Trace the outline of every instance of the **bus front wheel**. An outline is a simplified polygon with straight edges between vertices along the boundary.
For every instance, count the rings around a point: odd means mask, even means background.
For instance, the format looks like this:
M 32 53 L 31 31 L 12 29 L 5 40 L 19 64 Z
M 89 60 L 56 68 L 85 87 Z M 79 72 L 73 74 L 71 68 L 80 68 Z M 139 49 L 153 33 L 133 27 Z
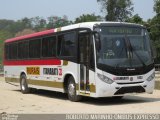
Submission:
M 76 90 L 76 85 L 73 77 L 69 77 L 68 81 L 68 85 L 67 90 L 69 100 L 74 101 L 72 102 L 77 102 L 81 100 L 81 96 L 77 95 Z
M 20 80 L 20 84 L 21 92 L 24 94 L 26 94 L 30 92 L 30 88 L 28 86 L 26 77 L 23 73 L 23 76 L 22 74 Z

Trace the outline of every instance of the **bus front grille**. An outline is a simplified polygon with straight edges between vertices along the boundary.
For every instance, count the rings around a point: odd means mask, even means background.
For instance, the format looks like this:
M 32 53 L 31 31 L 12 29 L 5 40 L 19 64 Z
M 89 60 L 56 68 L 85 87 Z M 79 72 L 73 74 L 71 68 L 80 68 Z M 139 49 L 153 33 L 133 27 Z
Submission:
M 118 90 L 114 95 L 118 95 L 128 93 L 141 93 L 145 92 L 145 89 L 141 86 L 134 86 L 130 87 L 123 87 Z
M 142 81 L 138 82 L 126 82 L 128 83 L 124 82 L 126 83 L 121 82 L 120 84 L 120 82 L 116 83 L 120 85 L 127 84 L 139 84 L 144 82 L 145 81 Z

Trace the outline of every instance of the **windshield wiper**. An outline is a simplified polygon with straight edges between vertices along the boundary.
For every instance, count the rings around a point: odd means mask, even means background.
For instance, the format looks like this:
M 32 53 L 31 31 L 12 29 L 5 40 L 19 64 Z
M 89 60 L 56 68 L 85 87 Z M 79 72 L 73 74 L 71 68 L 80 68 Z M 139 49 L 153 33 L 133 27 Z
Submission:
M 146 65 L 142 59 L 138 54 L 136 51 L 137 50 L 133 50 L 135 49 L 133 48 L 131 43 L 130 42 L 129 38 L 126 36 L 125 35 L 125 40 L 127 44 L 128 49 L 129 51 L 128 50 L 129 54 L 129 58 L 131 59 L 133 55 L 130 53 L 135 53 L 135 55 L 136 55 L 138 59 L 141 63 L 143 66 L 144 67 L 146 67 Z
M 125 46 L 126 48 L 122 47 L 118 56 L 119 58 L 122 54 L 124 49 L 127 49 L 126 44 Z M 120 62 L 116 64 L 115 67 L 115 68 L 119 67 L 119 66 L 121 62 Z M 125 40 L 124 38 L 123 40 Z M 129 50 L 127 50 L 127 51 L 128 51 Z
M 131 60 L 133 56 L 133 53 L 135 53 L 135 55 L 136 55 L 138 59 L 141 63 L 143 66 L 144 67 L 146 67 L 146 65 L 142 59 L 134 49 L 131 44 L 129 38 L 125 35 L 124 39 L 127 53 L 127 55 L 130 60 L 130 64 L 132 67 Z M 119 51 L 121 51 L 119 55 L 117 56 L 121 56 L 122 52 L 124 48 L 123 46 L 122 49 Z M 119 67 L 120 63 L 117 63 L 115 66 L 115 68 Z

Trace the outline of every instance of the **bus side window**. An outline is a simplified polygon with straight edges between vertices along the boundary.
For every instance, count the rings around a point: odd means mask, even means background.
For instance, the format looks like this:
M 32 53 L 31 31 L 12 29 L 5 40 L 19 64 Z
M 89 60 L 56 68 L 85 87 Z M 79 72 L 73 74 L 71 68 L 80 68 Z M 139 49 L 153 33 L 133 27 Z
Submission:
M 55 57 L 56 55 L 56 36 L 50 36 L 52 37 L 47 37 L 42 39 L 42 57 Z
M 95 64 L 94 51 L 94 46 L 93 41 L 94 40 L 90 39 L 90 48 L 89 52 L 90 56 L 90 60 L 89 67 L 94 70 L 95 70 Z
M 40 58 L 40 54 L 41 44 L 41 40 L 40 39 L 36 39 L 34 40 L 30 40 L 29 43 L 29 57 L 32 58 Z
M 17 48 L 18 44 L 16 43 L 12 43 L 11 45 L 10 43 L 8 47 L 10 48 L 8 48 L 9 52 L 8 58 L 12 60 L 17 59 L 18 55 L 18 49 Z
M 74 32 L 69 33 L 63 34 L 58 36 L 58 48 L 57 53 L 58 51 L 58 56 L 67 56 L 72 57 L 76 56 L 76 37 L 74 36 L 76 36 Z
M 29 55 L 29 42 L 27 41 L 21 41 L 23 42 L 19 42 L 18 45 L 18 59 L 27 59 Z
M 4 52 L 5 56 L 5 59 L 8 60 L 9 58 L 9 45 L 7 45 L 9 44 L 5 45 L 5 54 Z
M 90 34 L 84 33 L 83 33 L 79 35 L 79 62 L 83 64 L 88 65 L 89 69 L 95 70 L 95 66 L 94 51 L 94 46 L 93 39 L 90 38 L 92 38 Z

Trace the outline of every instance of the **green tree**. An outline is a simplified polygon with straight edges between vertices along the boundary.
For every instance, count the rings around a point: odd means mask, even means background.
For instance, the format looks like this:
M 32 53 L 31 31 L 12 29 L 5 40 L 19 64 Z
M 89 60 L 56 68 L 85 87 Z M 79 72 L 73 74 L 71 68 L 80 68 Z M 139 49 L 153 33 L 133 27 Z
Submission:
M 69 21 L 67 17 L 67 16 L 60 17 L 56 16 L 51 16 L 47 18 L 49 19 L 48 20 L 47 29 L 51 29 L 61 27 L 72 24 L 72 21 Z
M 20 20 L 21 25 L 22 23 L 23 29 L 31 29 L 32 27 L 32 19 L 26 17 Z
M 141 17 L 137 14 L 127 20 L 125 21 L 127 22 L 140 24 L 144 24 L 145 23 Z
M 4 41 L 9 38 L 13 37 L 13 35 L 9 32 L 5 30 L 0 30 L 0 64 L 2 64 L 3 54 L 4 45 Z
M 0 20 L 0 30 L 3 30 L 8 31 L 13 34 L 16 34 L 17 32 L 22 31 L 22 30 L 27 28 L 28 30 L 30 28 L 31 30 L 32 27 L 30 19 L 26 18 L 23 18 L 23 19 L 15 21 L 11 20 L 8 20 L 4 19 Z
M 155 2 L 154 7 L 154 11 L 158 14 L 156 15 L 160 15 L 160 0 L 154 0 L 154 4 Z
M 97 16 L 94 14 L 84 14 L 82 15 L 77 18 L 76 17 L 75 23 L 87 22 L 96 21 L 101 21 L 102 19 L 102 17 L 101 16 Z
M 21 36 L 34 33 L 36 32 L 31 29 L 24 29 L 24 30 L 19 32 L 15 34 L 15 37 Z
M 41 17 L 38 16 L 36 17 L 31 18 L 32 29 L 36 31 L 40 31 L 44 30 L 45 27 L 46 29 L 46 24 L 47 24 L 45 19 Z
M 7 31 L 11 30 L 9 29 L 11 25 L 12 25 L 16 22 L 12 20 L 1 19 L 0 22 L 0 30 L 9 30 Z
M 105 18 L 106 20 L 107 21 L 125 21 L 131 16 L 132 16 L 133 9 L 131 0 L 97 0 L 97 2 L 99 2 L 102 6 L 102 12 L 105 12 L 106 14 Z
M 156 63 L 160 63 L 160 0 L 154 0 L 154 4 L 155 2 L 154 7 L 155 8 L 153 8 L 156 13 L 156 15 L 150 20 L 148 20 L 150 26 L 149 29 L 151 37 L 151 38 L 154 42 L 154 44 L 156 48 L 157 54 Z

